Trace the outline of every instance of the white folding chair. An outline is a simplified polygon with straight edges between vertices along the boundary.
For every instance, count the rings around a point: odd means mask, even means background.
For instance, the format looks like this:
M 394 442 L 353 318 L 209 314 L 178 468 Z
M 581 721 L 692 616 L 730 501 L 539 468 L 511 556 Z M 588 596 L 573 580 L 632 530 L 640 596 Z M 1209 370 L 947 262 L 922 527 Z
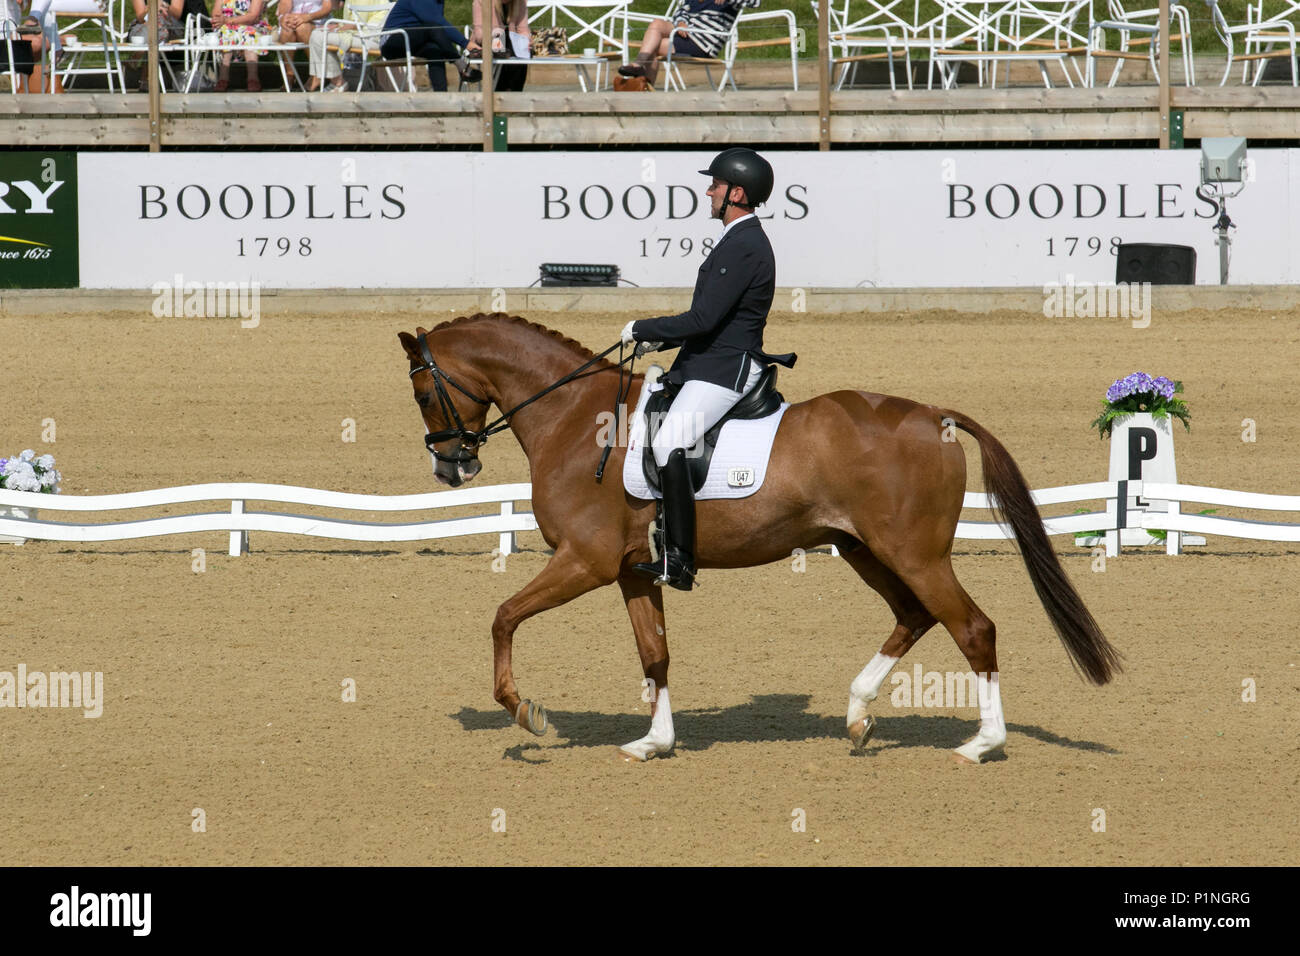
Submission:
M 712 70 L 716 67 L 721 69 L 720 79 L 715 88 L 720 93 L 729 85 L 736 90 L 732 74 L 737 48 L 737 32 L 734 23 L 732 29 L 725 31 L 710 30 L 695 26 L 690 28 L 689 33 L 693 38 L 711 37 L 722 42 L 720 55 L 713 57 L 698 57 L 675 54 L 671 37 L 663 64 L 664 88 L 684 91 L 686 87 L 680 67 L 684 65 L 700 66 L 704 69 L 710 86 L 713 87 Z M 675 27 L 671 36 L 675 36 L 680 28 L 684 34 L 686 29 Z
M 792 74 L 792 89 L 798 91 L 798 75 L 799 31 L 794 13 L 789 8 L 751 13 L 742 13 L 738 16 L 735 26 L 735 48 L 737 55 L 744 50 L 770 46 L 788 45 L 789 49 Z M 787 35 L 758 39 L 741 39 L 742 31 L 748 26 L 773 20 L 784 20 L 787 26 Z M 734 60 L 729 70 L 734 70 Z
M 17 30 L 19 22 L 8 18 L 0 18 L 0 38 L 3 42 L 6 54 L 7 73 L 9 77 L 11 94 L 18 94 L 18 81 L 14 61 L 13 43 L 18 37 Z
M 1257 54 L 1255 76 L 1252 85 L 1257 85 L 1262 77 L 1268 60 L 1289 57 L 1292 71 L 1292 84 L 1296 85 L 1295 19 L 1300 12 L 1300 0 L 1274 0 L 1266 5 L 1265 0 L 1258 0 L 1247 8 L 1247 23 L 1254 23 L 1255 29 L 1244 34 L 1243 39 L 1244 52 L 1248 55 L 1253 52 Z M 1243 63 L 1243 83 L 1249 68 Z M 1274 50 L 1278 44 L 1284 45 L 1286 49 Z
M 386 17 L 395 5 L 395 0 L 390 2 L 366 3 L 348 3 L 342 12 L 351 16 L 329 18 L 318 25 L 317 31 L 326 31 L 325 54 L 333 53 L 342 60 L 353 53 L 362 57 L 362 74 L 359 84 L 364 86 L 365 63 L 372 57 L 380 58 L 381 34 Z M 415 92 L 412 74 L 408 69 L 403 80 L 399 83 L 393 71 L 404 69 L 391 63 L 379 67 L 386 72 L 390 84 L 395 90 L 405 85 L 410 92 Z M 320 89 L 325 89 L 324 65 L 326 57 L 321 57 Z M 331 43 L 330 34 L 338 34 Z
M 1089 46 L 1086 71 L 1088 86 L 1096 86 L 1096 59 L 1114 59 L 1116 63 L 1107 85 L 1114 88 L 1125 61 L 1147 60 L 1158 82 L 1159 28 L 1159 8 L 1139 9 L 1126 9 L 1123 0 L 1108 0 L 1109 19 L 1091 22 L 1089 29 Z M 1181 54 L 1185 86 L 1196 85 L 1189 11 L 1181 4 L 1173 1 L 1170 6 L 1171 29 L 1170 36 L 1171 55 L 1176 43 Z M 1112 51 L 1107 45 L 1107 35 L 1110 31 L 1118 34 L 1119 46 Z
M 858 64 L 884 60 L 887 64 L 891 89 L 895 89 L 895 57 L 902 57 L 911 87 L 911 73 L 906 40 L 911 25 L 904 17 L 907 0 L 884 0 L 878 3 L 873 0 L 827 0 L 832 71 L 840 69 L 835 89 L 840 89 Z M 814 18 L 820 16 L 819 0 L 810 0 Z
M 367 34 L 367 40 L 373 41 L 381 48 L 386 38 L 392 36 L 402 36 L 404 52 L 402 59 L 395 61 L 384 59 L 381 52 L 381 58 L 374 67 L 388 69 L 395 66 L 401 68 L 403 62 L 407 80 L 408 92 L 415 93 L 416 89 L 414 68 L 416 59 L 412 57 L 409 35 L 404 29 L 381 29 Z M 362 58 L 358 86 L 364 88 L 366 74 L 369 64 L 369 56 Z
M 125 93 L 125 77 L 121 60 L 120 43 L 125 43 L 125 37 L 115 31 L 114 14 L 121 20 L 123 15 L 119 9 L 126 0 L 52 0 L 48 8 L 53 15 L 61 38 L 66 35 L 67 39 L 54 44 L 65 55 L 56 71 L 65 89 L 70 89 L 78 76 L 101 75 L 106 77 L 108 90 L 113 93 L 115 80 L 119 90 Z M 100 37 L 99 42 L 81 40 L 74 32 L 80 28 L 92 24 L 97 27 Z M 102 57 L 102 63 L 97 64 L 92 61 Z M 59 20 L 72 21 L 65 24 Z

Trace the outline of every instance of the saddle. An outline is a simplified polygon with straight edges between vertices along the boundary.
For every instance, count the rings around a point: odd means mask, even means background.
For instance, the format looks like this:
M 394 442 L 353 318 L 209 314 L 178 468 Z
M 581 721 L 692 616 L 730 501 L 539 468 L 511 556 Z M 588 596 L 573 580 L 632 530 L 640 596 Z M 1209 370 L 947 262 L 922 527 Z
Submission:
M 720 433 L 728 422 L 763 418 L 776 412 L 784 402 L 783 396 L 776 390 L 777 366 L 767 365 L 755 386 L 716 424 L 710 428 L 698 442 L 688 450 L 686 455 L 693 492 L 698 494 L 705 482 Z M 664 387 L 650 396 L 646 403 L 647 436 L 645 452 L 642 457 L 642 468 L 647 484 L 655 491 L 660 491 L 658 469 L 650 447 L 678 390 L 664 382 Z

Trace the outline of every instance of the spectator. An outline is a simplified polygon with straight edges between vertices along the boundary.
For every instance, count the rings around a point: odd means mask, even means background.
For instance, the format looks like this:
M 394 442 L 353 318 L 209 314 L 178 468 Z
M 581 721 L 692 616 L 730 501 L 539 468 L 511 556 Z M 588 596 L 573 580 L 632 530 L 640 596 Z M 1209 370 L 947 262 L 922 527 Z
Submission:
M 469 44 L 463 34 L 447 20 L 444 11 L 444 0 L 398 0 L 385 21 L 384 30 L 402 30 L 409 39 L 411 56 L 427 59 L 431 88 L 436 91 L 447 91 L 445 62 L 454 62 L 462 79 L 469 83 L 481 80 L 481 71 L 470 67 L 462 51 Z M 384 38 L 380 55 L 387 60 L 404 59 L 407 49 L 402 34 L 394 33 Z
M 659 59 L 667 55 L 671 42 L 674 55 L 705 58 L 715 58 L 725 45 L 725 36 L 716 36 L 712 33 L 728 34 L 743 8 L 759 6 L 759 0 L 679 0 L 669 19 L 656 19 L 647 26 L 636 61 L 619 68 L 620 75 L 631 77 L 644 77 L 652 86 L 658 75 Z M 707 34 L 699 31 L 712 31 Z M 691 34 L 693 28 L 698 32 Z
M 37 92 L 31 89 L 32 75 L 36 72 L 36 83 L 39 89 L 42 81 L 38 66 L 44 45 L 39 21 L 33 17 L 23 18 L 19 0 L 0 0 L 0 72 L 12 72 L 17 75 L 10 80 L 18 85 L 16 89 L 27 92 Z M 12 65 L 10 61 L 10 50 L 12 50 Z
M 528 24 L 527 0 L 492 0 L 493 13 L 492 34 L 492 50 L 494 57 L 505 59 L 531 59 L 531 35 Z M 499 92 L 523 90 L 527 77 L 527 66 L 519 63 L 503 63 L 494 69 L 496 76 L 495 89 Z M 482 0 L 473 0 L 473 31 L 466 54 L 471 57 L 481 56 L 483 31 Z M 509 46 L 505 43 L 508 34 Z
M 366 12 L 355 10 L 355 0 L 348 0 L 339 20 L 331 21 L 323 29 L 313 30 L 309 41 L 310 71 L 307 87 L 308 93 L 319 90 L 322 76 L 329 82 L 325 88 L 327 92 L 342 92 L 346 90 L 346 83 L 343 77 L 340 56 L 346 56 L 355 47 L 358 54 L 365 56 L 370 50 L 378 48 L 378 40 L 363 38 L 351 25 L 359 23 L 368 34 L 381 31 L 393 4 L 389 3 L 377 9 Z M 338 53 L 327 50 L 329 45 L 338 46 Z M 371 2 L 362 1 L 359 6 L 372 6 Z
M 16 14 L 12 19 L 19 23 L 18 34 L 30 45 L 32 66 L 26 92 L 34 94 L 46 92 L 45 60 L 48 55 L 50 74 L 50 85 L 54 93 L 64 93 L 60 79 L 54 67 L 60 57 L 62 45 L 58 32 L 52 0 L 32 0 L 26 18 L 20 20 Z M 15 43 L 15 68 L 19 66 L 25 51 L 19 51 Z M 14 3 L 10 9 L 15 11 L 19 4 Z
M 333 8 L 333 0 L 278 0 L 277 17 L 280 28 L 280 43 L 308 43 L 318 21 L 328 18 Z
M 208 11 L 205 0 L 158 0 L 161 9 L 159 41 L 161 46 L 171 40 L 183 39 L 185 32 L 185 21 L 192 16 L 200 17 L 203 21 L 208 19 Z M 130 37 L 145 37 L 147 42 L 147 24 L 150 0 L 132 0 L 135 18 L 127 30 Z M 174 70 L 184 68 L 184 53 L 180 51 L 167 51 L 166 55 Z M 148 74 L 142 71 L 138 92 L 148 92 Z M 144 56 L 136 55 L 130 65 L 134 67 L 142 67 Z
M 492 36 L 492 52 L 495 56 L 528 58 L 531 41 L 527 12 L 527 0 L 492 0 L 493 11 Z M 473 0 L 473 29 L 467 54 L 472 57 L 481 54 L 483 31 L 482 0 Z M 507 51 L 505 40 L 507 28 L 513 50 Z
M 246 89 L 251 92 L 260 92 L 262 88 L 257 73 L 258 54 L 256 44 L 259 37 L 270 35 L 270 28 L 264 16 L 265 0 L 217 0 L 218 6 L 214 9 L 211 20 L 213 28 L 218 31 L 219 45 L 228 50 L 222 56 L 215 92 L 224 92 L 229 88 L 230 69 L 234 48 L 242 48 L 247 74 Z

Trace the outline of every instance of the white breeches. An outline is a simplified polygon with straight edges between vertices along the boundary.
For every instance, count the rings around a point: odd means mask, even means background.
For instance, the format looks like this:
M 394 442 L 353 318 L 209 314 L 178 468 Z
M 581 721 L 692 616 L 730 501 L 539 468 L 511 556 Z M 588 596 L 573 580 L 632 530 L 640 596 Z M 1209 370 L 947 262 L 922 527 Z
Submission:
M 657 465 L 662 468 L 673 450 L 680 448 L 690 449 L 756 384 L 763 371 L 763 364 L 751 361 L 749 375 L 741 392 L 707 382 L 695 380 L 685 382 L 666 414 L 652 443 L 652 449 Z

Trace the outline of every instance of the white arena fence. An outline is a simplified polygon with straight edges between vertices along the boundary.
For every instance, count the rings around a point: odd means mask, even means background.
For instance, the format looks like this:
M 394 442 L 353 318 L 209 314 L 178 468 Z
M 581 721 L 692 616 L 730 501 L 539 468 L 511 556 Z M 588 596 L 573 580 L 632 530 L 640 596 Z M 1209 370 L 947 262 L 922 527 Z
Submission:
M 265 483 L 212 483 L 120 494 L 91 496 L 56 495 L 0 490 L 0 536 L 70 542 L 99 542 L 222 530 L 230 533 L 229 553 L 235 556 L 247 553 L 249 532 L 277 532 L 361 542 L 417 541 L 495 533 L 501 553 L 515 553 L 517 532 L 538 529 L 531 511 L 515 511 L 515 503 L 532 499 L 529 482 L 420 494 L 392 496 L 346 493 Z M 1179 554 L 1183 535 L 1189 533 L 1278 542 L 1300 542 L 1300 523 L 1272 522 L 1182 513 L 1182 505 L 1196 503 L 1260 511 L 1300 512 L 1300 497 L 1246 492 L 1189 485 L 1131 481 L 1069 485 L 1032 492 L 1036 505 L 1046 506 L 1105 500 L 1105 511 L 1045 518 L 1044 525 L 1048 535 L 1104 532 L 1107 555 L 1119 554 L 1121 528 L 1166 531 L 1166 553 Z M 487 514 L 410 523 L 373 523 L 245 509 L 248 501 L 301 505 L 361 512 L 420 512 L 467 506 L 496 506 Z M 43 520 L 38 512 L 102 512 L 206 502 L 228 502 L 228 510 L 95 524 L 63 523 Z M 960 521 L 955 536 L 966 539 L 1009 539 L 1010 533 L 996 522 Z M 1126 507 L 1131 497 L 1168 501 L 1168 511 L 1144 511 Z M 963 503 L 966 509 L 989 509 L 987 495 L 967 492 Z M 28 517 L 14 516 L 17 508 Z

